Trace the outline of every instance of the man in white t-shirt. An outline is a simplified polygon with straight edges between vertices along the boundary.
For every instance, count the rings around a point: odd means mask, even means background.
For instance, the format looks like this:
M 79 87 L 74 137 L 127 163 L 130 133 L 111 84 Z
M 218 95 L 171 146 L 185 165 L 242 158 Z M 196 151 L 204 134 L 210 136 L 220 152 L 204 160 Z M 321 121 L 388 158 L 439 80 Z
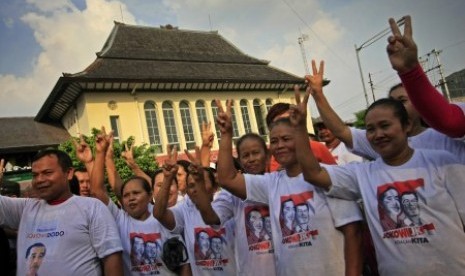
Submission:
M 101 202 L 95 199 L 77 196 L 73 196 L 69 189 L 68 180 L 72 178 L 73 171 L 70 157 L 64 152 L 53 149 L 48 149 L 38 153 L 33 159 L 32 168 L 32 185 L 39 197 L 38 199 L 10 198 L 0 196 L 0 224 L 19 230 L 18 235 L 18 244 L 17 275 L 24 275 L 28 273 L 43 275 L 68 275 L 72 272 L 76 275 L 102 275 L 102 271 L 107 275 L 122 275 L 122 259 L 121 254 L 122 248 L 115 222 L 108 210 Z

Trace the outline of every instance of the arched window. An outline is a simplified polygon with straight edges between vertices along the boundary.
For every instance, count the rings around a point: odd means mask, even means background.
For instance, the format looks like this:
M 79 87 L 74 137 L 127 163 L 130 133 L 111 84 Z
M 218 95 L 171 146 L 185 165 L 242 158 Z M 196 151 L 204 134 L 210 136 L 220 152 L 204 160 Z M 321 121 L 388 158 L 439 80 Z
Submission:
M 237 119 L 236 118 L 234 106 L 231 106 L 231 115 L 232 119 L 233 135 L 233 141 L 235 142 L 239 137 L 239 132 L 237 123 Z
M 162 103 L 162 108 L 166 131 L 167 136 L 169 145 L 176 145 L 176 146 L 179 151 L 179 143 L 178 139 L 174 113 L 173 107 L 171 103 L 167 101 L 166 101 Z
M 155 104 L 151 101 L 148 101 L 144 103 L 144 108 L 149 139 L 150 145 L 152 145 L 156 147 L 156 153 L 162 153 L 161 137 L 160 137 L 158 124 L 156 108 Z
M 213 120 L 215 124 L 216 131 L 216 135 L 218 143 L 220 142 L 221 138 L 221 133 L 218 125 L 216 120 L 218 115 L 218 107 L 214 99 L 211 103 L 211 107 L 213 116 Z
M 245 133 L 249 133 L 252 132 L 252 129 L 250 121 L 249 113 L 247 103 L 248 102 L 244 99 L 243 98 L 240 102 L 240 107 L 243 121 Z
M 266 99 L 266 111 L 268 112 L 273 104 L 272 100 L 270 99 Z
M 186 142 L 186 148 L 189 150 L 195 149 L 195 141 L 192 124 L 191 116 L 189 106 L 187 102 L 183 100 L 180 104 L 180 111 L 185 140 Z
M 261 136 L 265 136 L 267 134 L 265 122 L 265 115 L 263 103 L 262 105 L 259 99 L 254 99 L 253 104 L 254 113 L 256 120 L 258 131 Z
M 208 122 L 208 119 L 204 102 L 200 100 L 199 100 L 197 101 L 196 102 L 196 110 L 198 122 L 200 128 L 200 132 L 202 129 L 202 123 L 207 122 Z

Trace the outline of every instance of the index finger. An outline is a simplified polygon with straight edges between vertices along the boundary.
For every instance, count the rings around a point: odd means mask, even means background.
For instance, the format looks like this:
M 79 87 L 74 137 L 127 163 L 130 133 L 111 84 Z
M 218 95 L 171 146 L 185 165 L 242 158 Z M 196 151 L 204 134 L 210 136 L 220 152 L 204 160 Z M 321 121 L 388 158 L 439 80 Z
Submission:
M 295 97 L 296 103 L 298 106 L 301 102 L 300 97 L 300 90 L 298 86 L 296 84 L 294 87 Z
M 389 18 L 389 22 L 391 30 L 393 35 L 396 36 L 396 35 L 400 36 L 402 35 L 396 21 L 392 18 Z
M 224 112 L 224 110 L 220 100 L 219 99 L 215 99 L 215 102 L 217 106 L 219 112 Z

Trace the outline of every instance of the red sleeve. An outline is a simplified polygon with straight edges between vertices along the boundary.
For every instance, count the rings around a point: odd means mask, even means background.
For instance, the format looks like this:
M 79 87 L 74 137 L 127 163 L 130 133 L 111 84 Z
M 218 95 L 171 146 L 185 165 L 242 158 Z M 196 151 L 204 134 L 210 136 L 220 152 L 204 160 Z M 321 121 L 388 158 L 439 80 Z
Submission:
M 465 136 L 465 115 L 461 108 L 454 104 L 450 104 L 436 89 L 430 82 L 423 70 L 419 64 L 414 69 L 406 73 L 399 75 L 413 105 L 428 125 L 445 134 L 453 138 L 457 138 Z
M 326 146 L 319 142 L 310 140 L 310 146 L 312 151 L 317 159 L 320 163 L 329 164 L 337 164 L 334 158 L 327 148 Z

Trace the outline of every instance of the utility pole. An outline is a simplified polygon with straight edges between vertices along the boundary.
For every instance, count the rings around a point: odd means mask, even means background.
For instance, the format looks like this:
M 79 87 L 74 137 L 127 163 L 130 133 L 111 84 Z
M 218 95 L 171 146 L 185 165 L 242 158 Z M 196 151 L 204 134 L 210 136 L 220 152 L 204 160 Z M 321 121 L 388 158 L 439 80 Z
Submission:
M 356 56 L 361 78 L 364 93 L 367 106 L 368 108 L 369 104 L 368 97 L 367 93 L 364 79 L 360 60 L 359 52 L 363 49 L 371 45 L 382 38 L 390 33 L 391 33 L 391 31 L 390 27 L 389 27 L 380 32 L 369 39 L 360 45 L 361 46 L 354 45 L 355 47 Z M 404 25 L 405 21 L 405 17 L 403 17 L 396 21 L 398 26 L 400 27 L 400 26 Z
M 373 103 L 375 100 L 374 87 L 373 82 L 371 77 L 371 73 L 369 73 L 368 76 L 369 78 L 369 82 L 372 94 L 373 99 Z
M 440 76 L 441 77 L 440 86 L 444 89 L 443 93 L 446 98 L 449 102 L 451 101 L 448 87 L 447 83 L 445 79 L 443 71 L 441 62 L 440 61 L 439 56 L 442 51 L 443 50 L 438 50 L 434 49 L 430 52 L 433 54 L 434 54 L 437 62 Z
M 304 41 L 307 41 L 308 39 L 308 35 L 304 34 L 300 34 L 302 35 L 298 38 L 298 43 L 300 47 L 301 53 L 303 60 L 306 75 L 309 75 L 310 73 L 309 69 L 306 55 L 305 50 Z

